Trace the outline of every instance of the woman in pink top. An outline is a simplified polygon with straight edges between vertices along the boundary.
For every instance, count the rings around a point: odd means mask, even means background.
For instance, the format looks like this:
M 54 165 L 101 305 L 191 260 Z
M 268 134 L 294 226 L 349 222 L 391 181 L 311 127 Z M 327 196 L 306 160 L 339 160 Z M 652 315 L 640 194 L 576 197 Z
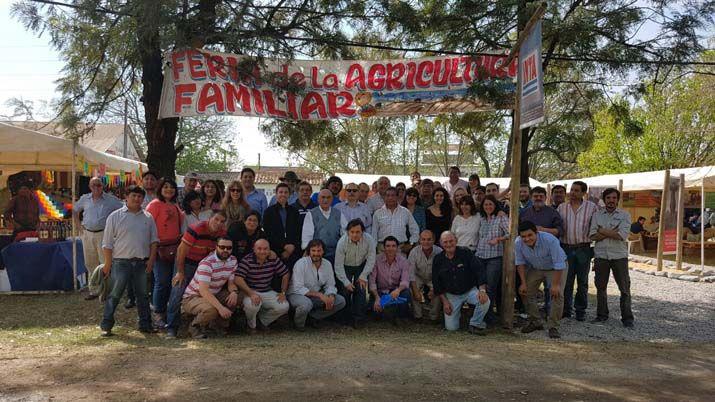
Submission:
M 156 261 L 153 268 L 154 282 L 152 301 L 154 309 L 154 325 L 162 329 L 165 323 L 166 309 L 171 289 L 171 281 L 173 273 L 175 253 L 185 228 L 185 217 L 176 203 L 177 193 L 177 185 L 175 181 L 169 178 L 162 178 L 159 183 L 159 190 L 156 198 L 147 205 L 146 209 L 152 216 L 156 224 L 159 241 L 159 248 Z

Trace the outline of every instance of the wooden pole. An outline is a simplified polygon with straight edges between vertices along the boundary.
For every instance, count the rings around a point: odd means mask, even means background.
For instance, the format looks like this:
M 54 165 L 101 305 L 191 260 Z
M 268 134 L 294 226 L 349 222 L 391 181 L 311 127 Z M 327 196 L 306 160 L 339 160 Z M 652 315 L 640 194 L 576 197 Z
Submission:
M 682 270 L 683 244 L 683 229 L 684 213 L 685 191 L 685 175 L 680 173 L 679 178 L 677 221 L 676 258 L 676 270 Z
M 553 202 L 551 195 L 552 186 L 551 184 L 547 184 L 546 192 L 547 190 L 547 196 L 546 205 L 551 206 Z
M 667 199 L 669 196 L 669 186 L 670 170 L 666 169 L 664 172 L 664 181 L 661 199 L 661 203 L 659 217 L 659 222 L 657 254 L 657 271 L 662 271 L 663 267 L 663 252 L 665 237 L 664 233 L 665 227 L 665 212 L 667 205 Z
M 700 216 L 701 226 L 700 236 L 701 248 L 701 276 L 703 275 L 705 258 L 704 251 L 705 240 L 704 233 L 704 225 L 705 223 L 703 218 L 705 207 L 705 199 L 706 201 L 705 192 L 705 176 L 703 175 L 701 179 L 701 212 Z
M 617 188 L 621 196 L 620 197 L 618 203 L 618 208 L 622 208 L 623 202 L 623 179 L 619 179 L 618 186 L 618 188 Z
M 74 292 L 78 290 L 77 277 L 77 248 L 76 233 L 75 220 L 73 217 L 71 220 L 72 254 L 73 283 Z M 71 195 L 72 205 L 74 206 L 76 202 L 76 173 L 77 139 L 73 139 L 72 156 L 71 181 L 72 190 Z

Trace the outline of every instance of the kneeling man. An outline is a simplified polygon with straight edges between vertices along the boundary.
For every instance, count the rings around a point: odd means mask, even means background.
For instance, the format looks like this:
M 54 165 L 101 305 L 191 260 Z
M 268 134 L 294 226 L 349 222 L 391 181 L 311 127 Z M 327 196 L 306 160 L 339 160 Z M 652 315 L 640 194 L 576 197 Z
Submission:
M 445 325 L 446 330 L 451 331 L 458 330 L 460 325 L 461 311 L 463 304 L 467 303 L 475 306 L 469 325 L 469 332 L 478 335 L 483 335 L 486 328 L 484 318 L 489 309 L 490 301 L 486 292 L 486 276 L 484 268 L 479 262 L 473 252 L 466 248 L 457 247 L 457 237 L 450 231 L 444 231 L 440 237 L 440 243 L 444 251 L 434 257 L 432 267 L 433 293 L 442 300 Z
M 332 266 L 328 260 L 323 258 L 324 254 L 324 245 L 321 240 L 315 239 L 308 243 L 307 248 L 309 255 L 298 260 L 294 266 L 288 294 L 288 301 L 295 309 L 294 321 L 296 329 L 300 331 L 304 330 L 308 314 L 313 319 L 312 324 L 317 327 L 319 321 L 336 313 L 345 307 L 346 302 L 343 296 L 337 294 L 337 289 L 335 285 L 335 276 Z
M 216 329 L 225 333 L 232 315 L 236 307 L 238 299 L 238 292 L 237 287 L 234 283 L 234 273 L 238 264 L 237 260 L 232 254 L 232 241 L 224 237 L 219 237 L 215 251 L 200 261 L 192 280 L 187 287 L 182 299 L 181 308 L 184 313 L 195 316 L 189 328 L 190 333 L 194 339 L 201 339 L 206 337 L 205 332 L 206 328 L 211 326 Z
M 289 273 L 287 268 L 279 258 L 269 259 L 270 251 L 269 241 L 260 238 L 254 243 L 253 252 L 244 257 L 239 264 L 235 277 L 235 283 L 245 296 L 242 302 L 245 311 L 249 333 L 255 333 L 258 317 L 265 328 L 289 311 L 289 305 L 286 299 L 286 295 L 289 279 Z M 281 277 L 281 293 L 276 293 L 271 286 L 272 280 L 276 276 Z

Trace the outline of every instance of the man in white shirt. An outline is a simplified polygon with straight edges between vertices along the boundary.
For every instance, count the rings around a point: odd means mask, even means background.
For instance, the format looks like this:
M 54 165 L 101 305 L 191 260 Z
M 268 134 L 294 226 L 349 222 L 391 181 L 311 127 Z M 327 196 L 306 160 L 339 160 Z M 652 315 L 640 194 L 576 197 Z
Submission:
M 455 190 L 460 187 L 465 189 L 469 193 L 469 184 L 466 180 L 460 179 L 461 172 L 458 166 L 452 166 L 449 170 L 449 180 L 444 183 L 443 186 L 448 192 L 450 196 L 453 196 Z
M 390 187 L 385 192 L 385 205 L 376 211 L 373 216 L 372 237 L 378 244 L 378 252 L 382 252 L 382 243 L 387 237 L 392 236 L 396 238 L 400 244 L 401 251 L 406 255 L 419 238 L 419 228 L 411 212 L 406 208 L 397 204 L 397 191 L 394 187 Z
M 306 215 L 303 222 L 301 248 L 305 251 L 309 242 L 314 239 L 319 239 L 323 241 L 324 247 L 325 258 L 334 263 L 336 246 L 340 238 L 345 232 L 347 222 L 343 214 L 337 209 L 331 207 L 333 195 L 329 189 L 324 189 L 319 192 L 318 200 L 319 206 L 310 210 Z
M 319 321 L 333 315 L 343 309 L 346 303 L 345 299 L 337 293 L 333 268 L 329 261 L 323 258 L 324 246 L 322 240 L 314 239 L 309 242 L 307 248 L 309 255 L 298 260 L 294 266 L 287 297 L 290 304 L 295 310 L 294 321 L 295 326 L 298 331 L 303 331 L 309 315 L 312 319 L 311 325 L 317 328 Z

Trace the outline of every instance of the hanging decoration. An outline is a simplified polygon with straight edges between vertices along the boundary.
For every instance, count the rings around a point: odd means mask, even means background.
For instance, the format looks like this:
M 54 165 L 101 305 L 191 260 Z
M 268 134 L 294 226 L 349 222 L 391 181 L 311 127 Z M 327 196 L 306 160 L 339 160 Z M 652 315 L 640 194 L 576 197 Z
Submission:
M 52 219 L 60 220 L 69 214 L 72 208 L 72 204 L 64 204 L 60 202 L 54 200 L 47 194 L 40 190 L 36 190 L 35 193 L 37 197 L 40 208 L 40 213 Z

